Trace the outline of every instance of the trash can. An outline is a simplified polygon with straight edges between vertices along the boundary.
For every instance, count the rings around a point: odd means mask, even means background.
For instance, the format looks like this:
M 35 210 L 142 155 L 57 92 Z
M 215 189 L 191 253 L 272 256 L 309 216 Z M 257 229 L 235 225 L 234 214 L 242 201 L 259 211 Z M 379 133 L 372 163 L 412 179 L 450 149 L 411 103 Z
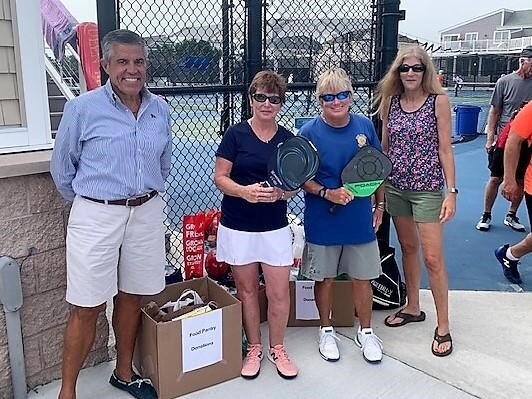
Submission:
M 478 132 L 478 119 L 481 108 L 477 106 L 467 105 L 458 105 L 453 109 L 456 114 L 455 125 L 455 135 L 476 135 Z

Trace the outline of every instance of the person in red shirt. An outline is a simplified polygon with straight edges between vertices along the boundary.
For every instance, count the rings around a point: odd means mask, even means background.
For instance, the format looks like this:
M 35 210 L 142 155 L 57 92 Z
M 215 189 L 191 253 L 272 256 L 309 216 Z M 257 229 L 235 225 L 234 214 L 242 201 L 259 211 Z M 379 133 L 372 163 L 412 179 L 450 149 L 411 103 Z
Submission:
M 529 145 L 532 143 L 532 100 L 519 112 L 512 123 L 509 136 L 506 143 L 504 155 L 504 178 L 502 186 L 502 195 L 510 201 L 515 200 L 520 194 L 521 190 L 516 180 L 515 176 L 520 154 L 520 148 L 525 139 Z M 529 233 L 525 238 L 518 243 L 512 246 L 508 244 L 503 245 L 495 250 L 495 256 L 501 265 L 504 275 L 511 283 L 518 284 L 522 283 L 521 277 L 518 268 L 520 258 L 528 253 L 532 252 L 532 233 Z M 525 200 L 528 212 L 529 223 L 532 223 L 532 164 L 529 163 L 526 171 L 524 184 Z

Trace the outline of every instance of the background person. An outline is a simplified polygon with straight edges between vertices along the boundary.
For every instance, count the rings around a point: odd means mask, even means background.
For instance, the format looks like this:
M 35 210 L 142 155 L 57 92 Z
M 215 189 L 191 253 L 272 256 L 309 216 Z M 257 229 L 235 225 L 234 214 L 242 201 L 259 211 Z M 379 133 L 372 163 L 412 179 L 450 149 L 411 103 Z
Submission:
M 165 286 L 164 203 L 158 193 L 164 191 L 171 164 L 171 133 L 169 123 L 170 113 L 165 101 L 149 92 L 145 87 L 147 62 L 145 42 L 138 34 L 125 30 L 117 30 L 108 33 L 102 40 L 102 66 L 110 78 L 104 86 L 77 97 L 66 104 L 57 135 L 51 163 L 51 173 L 58 190 L 67 201 L 73 201 L 68 223 L 66 240 L 67 282 L 66 301 L 73 305 L 65 329 L 60 399 L 75 398 L 77 377 L 94 341 L 97 318 L 106 301 L 114 297 L 114 305 L 112 322 L 116 340 L 116 367 L 110 379 L 112 385 L 142 399 L 157 398 L 156 393 L 150 381 L 139 376 L 132 370 L 132 359 L 140 317 L 140 297 L 160 293 Z
M 268 357 L 276 366 L 279 374 L 285 378 L 295 378 L 299 370 L 284 349 L 284 336 L 289 314 L 289 270 L 293 263 L 291 231 L 288 225 L 286 200 L 296 192 L 285 192 L 278 188 L 264 187 L 260 184 L 267 179 L 268 162 L 278 145 L 294 135 L 276 123 L 277 116 L 285 100 L 286 82 L 282 76 L 272 71 L 261 71 L 253 78 L 248 91 L 253 116 L 249 119 L 230 127 L 225 133 L 216 153 L 214 184 L 224 193 L 221 209 L 221 218 L 217 238 L 217 260 L 231 264 L 239 299 L 242 303 L 244 327 L 248 342 L 247 354 L 244 359 L 241 375 L 246 378 L 254 378 L 259 375 L 263 351 L 260 334 L 258 291 L 258 276 L 260 264 L 264 274 L 268 304 L 269 346 Z
M 526 140 L 529 146 L 532 141 L 532 101 L 529 101 L 527 105 L 520 111 L 512 123 L 510 133 L 506 145 L 504 156 L 504 166 L 505 170 L 502 191 L 502 195 L 510 201 L 521 195 L 521 189 L 515 177 L 519 161 L 522 144 Z M 532 252 L 532 233 L 529 233 L 522 241 L 510 247 L 509 244 L 503 245 L 495 250 L 495 256 L 501 265 L 504 275 L 511 283 L 518 284 L 522 283 L 521 277 L 518 268 L 520 258 L 528 253 Z M 529 162 L 526 172 L 524 185 L 525 195 L 525 200 L 528 212 L 529 223 L 532 223 L 532 166 Z
M 376 100 L 379 115 L 383 122 L 382 139 L 383 149 L 392 161 L 393 169 L 386 185 L 387 209 L 393 219 L 402 251 L 402 261 L 407 289 L 407 306 L 384 321 L 387 326 L 396 327 L 425 320 L 425 314 L 420 309 L 419 298 L 420 278 L 421 274 L 419 256 L 421 245 L 437 313 L 437 325 L 431 350 L 435 356 L 446 356 L 452 352 L 452 343 L 449 331 L 448 308 L 448 283 L 442 248 L 443 224 L 454 216 L 456 207 L 455 169 L 451 141 L 451 113 L 449 99 L 435 78 L 435 69 L 426 51 L 417 46 L 408 46 L 400 50 L 385 76 L 378 85 Z
M 490 179 L 486 185 L 485 198 L 485 211 L 479 222 L 477 223 L 476 228 L 481 231 L 488 231 L 491 223 L 487 223 L 487 219 L 491 217 L 491 210 L 497 197 L 498 188 L 503 179 L 504 173 L 504 149 L 511 127 L 512 120 L 510 120 L 500 132 L 493 148 L 488 154 L 488 167 L 491 173 Z M 523 193 L 521 190 L 521 195 L 517 195 L 513 201 L 510 201 L 510 208 L 504 222 L 507 225 L 517 231 L 525 231 L 525 228 L 521 224 L 516 216 L 516 212 L 523 197 Z M 521 148 L 519 160 L 516 172 L 516 179 L 520 187 L 523 188 L 523 181 L 526 169 L 530 159 L 530 154 L 528 144 L 524 142 Z M 514 118 L 518 111 L 515 111 L 511 119 Z M 522 107 L 526 104 L 522 102 Z
M 487 134 L 485 147 L 488 154 L 495 150 L 497 136 L 505 125 L 509 122 L 513 113 L 518 110 L 521 104 L 532 99 L 532 46 L 528 46 L 521 52 L 519 60 L 519 68 L 512 73 L 501 77 L 497 82 L 490 101 L 491 105 L 488 117 L 488 121 L 486 129 Z M 487 182 L 484 195 L 484 211 L 479 221 L 476 226 L 477 230 L 485 231 L 489 230 L 492 219 L 491 211 L 497 195 L 498 189 L 502 181 L 502 177 L 492 177 Z M 516 196 L 510 206 L 507 214 L 504 220 L 504 224 L 517 231 L 525 231 L 524 227 L 519 221 L 516 215 L 521 199 Z
M 320 75 L 317 83 L 316 94 L 322 111 L 321 115 L 306 123 L 300 130 L 300 135 L 309 139 L 317 149 L 320 157 L 320 167 L 314 179 L 305 184 L 305 217 L 304 224 L 306 241 L 301 270 L 302 275 L 315 281 L 314 292 L 320 318 L 319 341 L 319 353 L 327 361 L 337 361 L 340 356 L 336 342 L 336 337 L 329 317 L 332 303 L 332 280 L 339 275 L 346 273 L 353 283 L 353 300 L 359 319 L 359 325 L 355 341 L 361 348 L 364 359 L 369 362 L 380 362 L 382 358 L 382 341 L 374 334 L 371 324 L 373 294 L 370 280 L 378 277 L 381 272 L 379 252 L 375 233 L 381 224 L 384 207 L 384 194 L 381 188 L 376 193 L 376 206 L 373 211 L 371 198 L 354 198 L 352 193 L 342 186 L 341 177 L 342 170 L 362 146 L 371 145 L 380 150 L 381 147 L 372 123 L 367 117 L 350 113 L 353 91 L 350 78 L 342 68 L 332 68 Z M 329 210 L 334 203 L 338 205 L 334 213 Z

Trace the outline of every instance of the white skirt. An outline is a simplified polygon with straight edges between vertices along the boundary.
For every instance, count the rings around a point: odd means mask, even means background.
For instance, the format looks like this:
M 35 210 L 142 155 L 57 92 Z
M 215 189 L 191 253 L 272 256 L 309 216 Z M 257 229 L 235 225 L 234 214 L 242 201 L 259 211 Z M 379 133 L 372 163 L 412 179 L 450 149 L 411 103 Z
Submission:
M 216 259 L 227 263 L 231 265 L 245 265 L 258 262 L 273 266 L 289 266 L 293 264 L 292 243 L 292 234 L 288 226 L 276 230 L 263 232 L 250 232 L 234 230 L 226 227 L 220 224 L 217 233 L 217 238 Z

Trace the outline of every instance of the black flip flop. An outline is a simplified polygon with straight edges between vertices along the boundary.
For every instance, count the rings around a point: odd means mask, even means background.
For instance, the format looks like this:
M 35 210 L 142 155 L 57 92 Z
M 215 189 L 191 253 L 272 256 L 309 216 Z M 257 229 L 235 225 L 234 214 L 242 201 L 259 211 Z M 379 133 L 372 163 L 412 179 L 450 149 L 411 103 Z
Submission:
M 438 345 L 438 346 L 444 343 L 449 342 L 451 343 L 451 345 L 447 351 L 443 352 L 438 352 L 434 350 L 434 346 L 432 342 L 431 346 L 431 350 L 433 354 L 434 355 L 438 357 L 444 357 L 450 355 L 453 350 L 452 338 L 451 337 L 450 333 L 448 333 L 442 336 L 438 334 L 438 328 L 436 327 L 434 334 L 434 341 L 436 341 Z
M 398 317 L 402 319 L 402 321 L 398 323 L 389 323 L 388 319 L 391 317 L 389 316 L 385 319 L 384 324 L 389 327 L 398 327 L 403 326 L 409 323 L 416 322 L 421 322 L 425 320 L 426 316 L 424 312 L 422 311 L 421 310 L 419 315 L 414 315 L 406 313 L 399 311 L 393 315 L 394 319 Z

